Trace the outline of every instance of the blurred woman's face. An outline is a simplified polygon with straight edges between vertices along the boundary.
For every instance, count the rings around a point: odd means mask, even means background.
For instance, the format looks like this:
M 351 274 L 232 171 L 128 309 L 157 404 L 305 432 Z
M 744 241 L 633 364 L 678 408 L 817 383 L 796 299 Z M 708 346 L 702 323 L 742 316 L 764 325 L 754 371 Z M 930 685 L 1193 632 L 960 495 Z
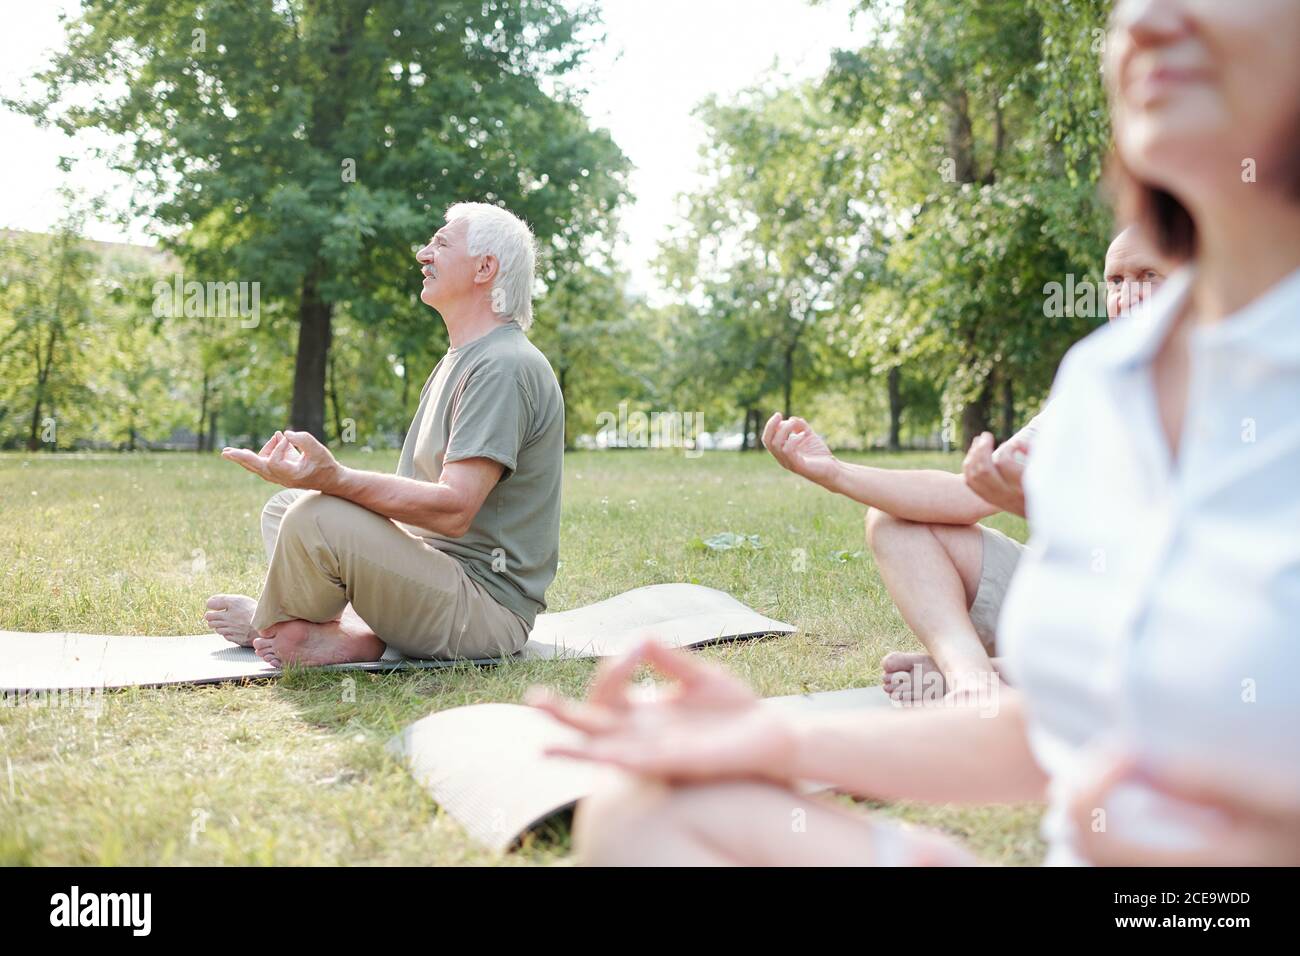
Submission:
M 1117 0 L 1107 50 L 1107 74 L 1112 96 L 1112 114 L 1117 148 L 1125 164 L 1140 179 L 1166 189 L 1185 202 L 1195 199 L 1198 189 L 1232 190 L 1249 181 L 1251 188 L 1294 190 L 1293 173 L 1279 167 L 1296 148 L 1300 130 L 1300 1 L 1285 0 Z

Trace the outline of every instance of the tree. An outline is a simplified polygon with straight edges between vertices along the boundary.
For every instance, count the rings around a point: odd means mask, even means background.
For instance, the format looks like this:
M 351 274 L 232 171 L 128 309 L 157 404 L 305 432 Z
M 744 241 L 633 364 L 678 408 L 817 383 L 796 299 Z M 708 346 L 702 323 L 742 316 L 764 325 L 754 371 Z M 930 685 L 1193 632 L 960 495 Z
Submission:
M 566 407 L 566 442 L 571 448 L 577 435 L 594 425 L 600 413 L 616 409 L 620 402 L 655 401 L 663 389 L 666 360 L 648 323 L 644 304 L 634 300 L 626 291 L 627 278 L 618 268 L 607 250 L 590 249 L 579 261 L 554 256 L 540 267 L 548 288 L 535 307 L 534 342 L 546 354 L 556 373 Z
M 435 229 L 441 212 L 452 201 L 471 198 L 503 203 L 530 221 L 543 244 L 576 245 L 582 237 L 611 228 L 613 214 L 624 193 L 625 158 L 604 131 L 592 131 L 562 79 L 579 62 L 594 14 L 554 0 L 450 0 L 434 5 L 412 0 L 261 0 L 252 4 L 215 0 L 88 0 L 66 29 L 66 47 L 38 77 L 43 93 L 12 105 L 73 135 L 92 127 L 120 135 L 127 143 L 113 159 L 142 182 L 131 211 L 155 221 L 169 247 L 202 279 L 259 283 L 262 301 L 283 300 L 294 317 L 297 339 L 290 417 L 294 426 L 324 437 L 326 380 L 336 315 L 345 308 L 358 328 L 418 322 L 412 247 Z
M 186 422 L 185 342 L 163 332 L 151 311 L 154 270 L 165 263 L 165 258 L 145 248 L 122 245 L 105 245 L 95 250 L 95 293 L 91 305 L 93 316 L 88 329 L 93 334 L 95 346 L 87 361 L 86 388 L 76 415 L 76 437 L 109 443 L 130 451 L 169 436 L 172 430 Z
M 711 131 L 703 156 L 708 185 L 690 197 L 686 227 L 662 249 L 661 270 L 681 305 L 689 306 L 694 319 L 678 352 L 688 357 L 687 377 L 707 388 L 727 387 L 745 416 L 745 447 L 760 415 L 761 403 L 775 397 L 786 416 L 794 412 L 796 385 L 815 385 L 817 341 L 845 260 L 860 254 L 861 215 L 845 177 L 852 153 L 816 85 L 806 84 L 773 93 L 750 91 L 737 106 L 725 106 L 710 98 L 697 111 Z
M 58 444 L 58 423 L 52 412 L 60 401 L 71 397 L 78 385 L 78 366 L 84 351 L 79 329 L 90 319 L 94 254 L 87 248 L 81 234 L 88 211 L 65 193 L 66 211 L 56 233 L 51 236 L 8 234 L 0 247 L 0 316 L 7 317 L 8 327 L 0 326 L 0 366 L 12 402 L 18 402 L 24 392 L 28 409 L 26 445 L 30 451 Z
M 1044 315 L 1042 285 L 1071 271 L 1089 272 L 1099 260 L 1106 229 L 1098 215 L 1078 216 L 1082 194 L 1096 187 L 1090 173 L 1100 149 L 1093 128 L 1077 130 L 1078 115 L 1056 107 L 1045 120 L 1040 100 L 1047 77 L 1068 68 L 1080 85 L 1082 102 L 1094 104 L 1101 79 L 1078 72 L 1082 59 L 1073 55 L 1064 67 L 1058 57 L 1067 33 L 1089 24 L 1105 25 L 1099 4 L 1081 4 L 1067 16 L 1056 11 L 1057 4 L 1003 0 L 907 0 L 897 5 L 869 0 L 861 5 L 887 24 L 873 43 L 858 51 L 841 51 L 825 84 L 845 120 L 864 130 L 875 146 L 865 176 L 875 187 L 871 201 L 882 206 L 890 223 L 884 284 L 894 301 L 875 310 L 884 323 L 877 337 L 885 353 L 947 384 L 948 402 L 961 426 L 964 445 L 991 426 L 996 405 L 1002 405 L 1001 430 L 1011 428 L 1017 389 L 1030 400 L 1042 395 L 1063 349 L 1093 326 L 1085 320 L 1053 320 Z M 1074 93 L 1055 88 L 1055 105 Z

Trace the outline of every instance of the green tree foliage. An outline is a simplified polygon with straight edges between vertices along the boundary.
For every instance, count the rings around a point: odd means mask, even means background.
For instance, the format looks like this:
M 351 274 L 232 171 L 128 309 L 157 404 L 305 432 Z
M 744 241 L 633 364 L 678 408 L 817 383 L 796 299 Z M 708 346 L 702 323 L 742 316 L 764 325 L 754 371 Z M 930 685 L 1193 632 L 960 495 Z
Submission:
M 1095 126 L 1100 88 L 1099 56 L 1080 52 L 1104 26 L 1101 4 L 1083 4 L 1063 14 L 1059 4 L 996 0 L 907 0 L 901 4 L 863 3 L 888 26 L 869 47 L 839 53 L 827 83 L 845 117 L 865 128 L 875 145 L 870 172 L 891 224 L 885 285 L 894 294 L 876 303 L 886 328 L 877 341 L 911 373 L 946 382 L 946 403 L 965 443 L 987 427 L 1004 433 L 1014 427 L 1016 399 L 1038 403 L 1065 348 L 1096 325 L 1096 320 L 1047 318 L 1042 285 L 1072 272 L 1082 276 L 1098 273 L 1108 228 L 1095 197 L 1101 147 Z M 1072 100 L 1057 87 L 1067 74 L 1080 94 Z M 1051 109 L 1044 110 L 1045 90 L 1056 90 Z
M 876 390 L 889 411 L 888 444 L 897 446 L 905 420 L 924 430 L 945 409 L 945 438 L 966 441 L 987 428 L 1006 434 L 1042 401 L 1064 349 L 1097 325 L 1100 318 L 1051 317 L 1045 309 L 1045 283 L 1098 276 L 1110 225 L 1097 185 L 1107 140 L 1100 60 L 1106 3 L 1003 0 L 867 0 L 860 7 L 879 27 L 869 45 L 839 52 L 822 83 L 748 95 L 729 107 L 710 101 L 700 109 L 711 133 L 705 155 L 706 187 L 690 197 L 688 224 L 663 251 L 664 273 L 688 314 L 682 377 L 726 393 L 738 407 L 795 410 L 795 384 L 804 389 L 805 405 L 819 393 Z M 879 397 L 867 396 L 851 404 L 864 412 L 881 406 Z
M 661 272 L 677 299 L 679 352 L 686 359 L 682 377 L 700 398 L 722 391 L 745 414 L 747 435 L 753 428 L 765 401 L 775 400 L 787 415 L 793 411 L 796 384 L 814 385 L 834 294 L 846 264 L 871 255 L 862 242 L 863 214 L 854 194 L 854 151 L 817 86 L 808 84 L 772 93 L 753 90 L 736 106 L 709 99 L 697 111 L 711 133 L 702 158 L 708 185 L 689 197 L 686 224 L 661 252 Z
M 418 302 L 412 249 L 436 228 L 447 203 L 470 198 L 503 203 L 530 221 L 543 245 L 563 253 L 612 228 L 614 211 L 623 197 L 626 160 L 605 132 L 592 130 L 562 79 L 579 62 L 594 15 L 556 0 L 379 0 L 85 0 L 79 15 L 67 24 L 66 46 L 38 78 L 42 94 L 17 105 L 42 122 L 54 123 L 72 136 L 92 127 L 121 135 L 129 145 L 114 161 L 137 177 L 134 213 L 153 220 L 194 279 L 259 282 L 264 302 L 285 302 L 297 337 L 290 417 L 294 426 L 325 436 L 325 388 L 337 317 L 346 314 L 349 330 L 384 329 L 413 352 L 436 328 Z M 406 357 L 418 368 L 432 349 Z
M 0 414 L 10 436 L 23 427 L 8 424 L 13 418 L 25 422 L 25 444 L 29 450 L 58 445 L 59 413 L 75 409 L 84 385 L 91 336 L 87 328 L 92 318 L 91 299 L 94 289 L 93 256 L 80 237 L 87 211 L 69 203 L 67 214 L 54 235 L 33 237 L 9 232 L 0 243 L 0 377 Z
M 631 299 L 626 292 L 627 278 L 606 254 L 578 263 L 548 262 L 542 268 L 549 289 L 535 308 L 534 341 L 550 359 L 566 402 L 566 442 L 571 446 L 578 435 L 592 433 L 599 413 L 612 410 L 623 400 L 637 405 L 653 402 L 659 395 L 665 362 L 643 304 Z
M 9 232 L 0 241 L 0 448 L 22 444 L 29 449 L 56 450 L 91 444 L 128 449 L 165 440 L 173 429 L 185 423 L 190 399 L 190 349 L 187 340 L 164 334 L 151 313 L 149 291 L 153 278 L 167 266 L 167 258 L 142 248 L 89 242 L 80 234 L 88 210 L 72 201 L 58 231 L 51 235 Z
M 1102 319 L 1048 315 L 1046 283 L 1097 278 L 1112 224 L 1099 185 L 1110 137 L 1101 69 L 1109 0 L 863 0 L 859 8 L 878 28 L 863 48 L 837 51 L 827 75 L 812 83 L 769 79 L 731 101 L 707 100 L 697 110 L 710 135 L 701 156 L 705 185 L 693 194 L 657 262 L 669 299 L 653 306 L 631 295 L 612 250 L 628 163 L 606 134 L 590 128 L 564 78 L 581 57 L 595 16 L 560 0 L 449 0 L 443 2 L 332 0 L 87 0 L 67 31 L 67 42 L 21 109 L 72 134 L 91 127 L 119 134 L 129 146 L 116 160 L 139 184 L 134 212 L 155 222 L 171 257 L 85 244 L 78 212 L 52 236 L 4 236 L 0 254 L 0 444 L 63 448 L 86 442 L 128 448 L 161 442 L 179 425 L 210 449 L 218 441 L 257 443 L 288 421 L 338 441 L 377 446 L 401 440 L 428 372 L 447 345 L 443 322 L 419 301 L 414 251 L 453 199 L 501 201 L 531 221 L 541 241 L 534 338 L 551 360 L 565 394 L 570 444 L 619 406 L 701 411 L 713 433 L 740 422 L 750 437 L 772 409 L 813 416 L 843 442 L 897 444 L 940 431 L 954 443 L 988 427 L 1003 435 L 1041 404 L 1062 353 Z M 181 279 L 258 282 L 262 313 L 253 325 L 213 311 L 165 313 L 151 306 L 151 283 Z M 57 421 L 57 441 L 42 441 L 45 420 Z

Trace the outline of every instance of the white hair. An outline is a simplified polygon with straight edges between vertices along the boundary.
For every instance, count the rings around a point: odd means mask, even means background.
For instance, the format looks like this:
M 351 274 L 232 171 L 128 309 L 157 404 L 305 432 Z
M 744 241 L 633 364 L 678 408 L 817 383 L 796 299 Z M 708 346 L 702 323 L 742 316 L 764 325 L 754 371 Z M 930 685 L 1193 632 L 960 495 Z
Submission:
M 536 252 L 533 233 L 525 222 L 504 208 L 486 203 L 462 202 L 448 206 L 445 217 L 448 223 L 462 219 L 467 221 L 466 249 L 471 256 L 492 255 L 498 260 L 498 269 L 491 292 L 491 305 L 494 312 L 516 321 L 522 329 L 527 330 L 533 322 L 532 301 Z

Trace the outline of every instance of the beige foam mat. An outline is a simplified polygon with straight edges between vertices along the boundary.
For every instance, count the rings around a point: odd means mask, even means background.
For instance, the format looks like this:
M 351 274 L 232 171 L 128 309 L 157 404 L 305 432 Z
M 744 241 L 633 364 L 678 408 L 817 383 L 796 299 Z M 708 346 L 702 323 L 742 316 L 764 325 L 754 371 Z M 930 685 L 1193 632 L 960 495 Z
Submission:
M 405 760 L 413 776 L 451 817 L 461 824 L 473 840 L 500 853 L 513 845 L 521 836 L 592 792 L 610 771 L 600 765 L 544 755 L 545 748 L 576 743 L 581 735 L 532 707 L 487 702 L 437 712 L 408 726 L 388 743 L 390 750 Z M 887 707 L 892 703 L 879 686 L 766 699 L 764 705 L 803 711 L 825 711 Z
M 165 637 L 0 631 L 0 690 L 43 690 L 196 684 L 278 677 L 281 671 L 264 663 L 251 649 L 234 646 L 216 634 Z M 629 649 L 649 632 L 662 642 L 683 648 L 750 637 L 793 633 L 794 627 L 756 612 L 725 592 L 694 584 L 674 583 L 641 587 L 581 608 L 539 615 L 527 644 L 516 659 L 579 658 L 617 655 Z M 379 662 L 331 666 L 327 669 L 377 671 L 448 666 L 455 662 L 407 659 L 390 650 Z

